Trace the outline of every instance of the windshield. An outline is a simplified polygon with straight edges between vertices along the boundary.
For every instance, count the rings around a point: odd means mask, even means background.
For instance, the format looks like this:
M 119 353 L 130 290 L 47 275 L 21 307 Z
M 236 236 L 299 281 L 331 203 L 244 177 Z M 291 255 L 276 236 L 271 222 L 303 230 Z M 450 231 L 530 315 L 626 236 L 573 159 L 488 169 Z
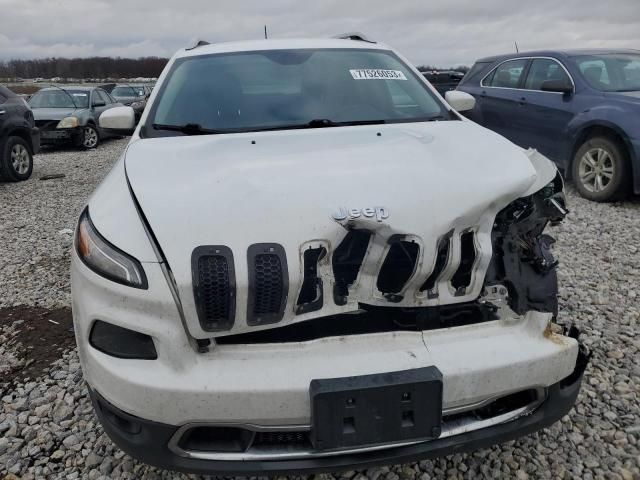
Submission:
M 640 54 L 605 54 L 599 55 L 578 56 L 574 59 L 586 81 L 592 87 L 602 91 L 615 92 L 636 91 L 640 91 Z
M 54 90 L 40 91 L 33 95 L 28 102 L 31 108 L 88 108 L 89 91 L 56 89 Z
M 451 118 L 446 107 L 405 64 L 390 51 L 355 49 L 305 49 L 246 52 L 189 57 L 176 61 L 161 88 L 158 99 L 152 107 L 145 130 L 147 137 L 174 134 L 161 127 L 191 125 L 190 129 L 181 133 L 195 132 L 194 126 L 220 133 L 240 131 L 272 130 L 310 126 L 334 126 L 357 123 L 383 123 L 420 121 Z
M 115 97 L 134 97 L 138 96 L 138 95 L 134 89 L 130 87 L 124 86 L 119 86 L 117 87 L 116 87 L 112 90 L 111 95 Z

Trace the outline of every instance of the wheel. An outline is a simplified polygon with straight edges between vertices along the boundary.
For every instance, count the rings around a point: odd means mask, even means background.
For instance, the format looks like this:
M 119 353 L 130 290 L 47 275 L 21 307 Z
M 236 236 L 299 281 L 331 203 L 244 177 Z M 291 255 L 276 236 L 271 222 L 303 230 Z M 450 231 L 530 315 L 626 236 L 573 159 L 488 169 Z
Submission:
M 15 136 L 9 136 L 5 142 L 0 159 L 0 177 L 5 180 L 14 182 L 27 180 L 31 175 L 33 168 L 33 160 L 31 152 L 27 143 L 23 138 Z
M 629 192 L 630 180 L 630 172 L 629 163 L 624 148 L 614 140 L 606 137 L 594 137 L 589 139 L 578 149 L 572 164 L 572 173 L 574 181 L 579 192 L 583 197 L 594 201 L 605 202 L 624 197 Z
M 95 126 L 91 125 L 86 125 L 83 130 L 82 143 L 82 147 L 86 149 L 90 149 L 95 148 L 98 146 L 100 140 L 98 132 Z

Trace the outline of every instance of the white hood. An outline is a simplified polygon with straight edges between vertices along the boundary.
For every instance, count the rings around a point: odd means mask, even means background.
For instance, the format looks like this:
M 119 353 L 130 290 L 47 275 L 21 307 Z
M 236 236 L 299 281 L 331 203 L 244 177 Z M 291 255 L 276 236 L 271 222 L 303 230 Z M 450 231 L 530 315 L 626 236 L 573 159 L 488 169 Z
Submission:
M 232 334 L 249 330 L 246 320 L 248 278 L 247 249 L 254 243 L 279 243 L 285 250 L 289 277 L 289 297 L 282 324 L 357 308 L 358 301 L 373 304 L 390 305 L 375 289 L 375 273 L 384 258 L 387 238 L 394 233 L 408 234 L 422 246 L 417 268 L 401 302 L 391 306 L 409 306 L 470 301 L 478 296 L 491 255 L 490 233 L 496 213 L 517 197 L 523 196 L 536 180 L 536 170 L 524 151 L 502 138 L 468 121 L 438 122 L 214 135 L 133 140 L 125 155 L 126 171 L 133 191 L 173 272 L 191 333 L 197 337 L 212 336 L 199 328 L 192 287 L 191 252 L 201 245 L 225 245 L 233 252 L 237 292 L 235 322 Z M 340 208 L 385 207 L 389 217 L 378 223 L 375 219 L 359 220 L 361 228 L 378 229 L 380 239 L 372 244 L 366 259 L 372 276 L 362 275 L 350 291 L 348 304 L 339 308 L 333 301 L 329 260 L 326 269 L 324 309 L 310 314 L 295 315 L 294 308 L 302 280 L 301 248 L 319 242 L 328 247 L 329 255 L 347 232 L 330 215 Z M 437 239 L 453 229 L 456 235 L 470 228 L 475 231 L 478 253 L 472 283 L 462 297 L 442 287 L 438 299 L 428 300 L 416 292 L 434 267 Z M 460 252 L 453 249 L 452 263 Z

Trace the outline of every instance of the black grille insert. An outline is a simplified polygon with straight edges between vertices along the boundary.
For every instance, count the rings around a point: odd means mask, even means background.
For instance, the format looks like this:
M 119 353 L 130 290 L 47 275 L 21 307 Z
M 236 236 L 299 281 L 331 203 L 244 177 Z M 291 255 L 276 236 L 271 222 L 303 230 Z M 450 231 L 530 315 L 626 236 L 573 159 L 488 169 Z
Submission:
M 323 302 L 323 284 L 322 280 L 318 275 L 318 262 L 325 256 L 327 251 L 323 246 L 318 248 L 310 248 L 304 251 L 303 256 L 303 262 L 304 274 L 302 286 L 296 304 L 296 313 L 299 314 L 316 311 L 322 308 Z
M 377 280 L 377 289 L 384 294 L 388 300 L 393 301 L 401 300 L 400 296 L 394 294 L 398 294 L 413 275 L 415 271 L 420 250 L 419 246 L 416 242 L 397 239 L 391 238 L 390 241 L 391 245 L 380 270 Z
M 451 283 L 452 286 L 455 290 L 455 296 L 465 295 L 466 289 L 470 284 L 474 265 L 476 259 L 475 236 L 474 231 L 466 231 L 460 236 L 461 248 L 461 257 L 459 266 L 452 278 Z
M 249 279 L 249 293 L 247 319 L 248 325 L 259 325 L 279 322 L 283 315 L 288 292 L 288 273 L 285 253 L 283 247 L 277 244 L 268 244 L 255 244 L 249 247 L 248 253 Z
M 453 229 L 439 239 L 437 247 L 436 259 L 434 267 L 432 271 L 420 289 L 421 292 L 426 291 L 428 292 L 428 297 L 433 298 L 437 297 L 437 292 L 435 288 L 435 284 L 446 266 L 449 258 L 451 245 L 451 241 L 453 234 Z
M 251 447 L 276 446 L 310 446 L 310 431 L 261 431 L 256 433 Z
M 217 336 L 216 342 L 220 345 L 234 345 L 303 342 L 325 338 L 397 331 L 412 331 L 431 330 L 469 325 L 499 319 L 495 313 L 497 309 L 491 305 L 474 302 L 429 307 L 409 308 L 399 308 L 395 306 L 377 306 L 358 304 L 362 312 L 357 314 L 349 313 L 320 317 L 301 322 L 268 329 L 233 335 Z
M 228 330 L 233 326 L 235 315 L 235 279 L 233 257 L 231 250 L 224 246 L 202 246 L 196 248 L 192 255 L 192 275 L 195 303 L 201 327 L 206 331 L 215 331 Z
M 332 262 L 332 266 L 335 279 L 334 292 L 334 300 L 337 305 L 342 305 L 346 304 L 348 293 L 348 288 L 356 280 L 366 254 L 371 236 L 371 232 L 364 230 L 350 230 L 338 246 L 333 253 Z

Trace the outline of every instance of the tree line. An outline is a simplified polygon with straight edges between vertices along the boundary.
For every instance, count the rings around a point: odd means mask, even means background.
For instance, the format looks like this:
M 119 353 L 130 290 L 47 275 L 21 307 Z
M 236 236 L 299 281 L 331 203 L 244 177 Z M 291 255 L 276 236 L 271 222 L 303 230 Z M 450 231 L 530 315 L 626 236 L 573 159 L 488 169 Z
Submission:
M 449 68 L 445 68 L 429 65 L 420 65 L 416 67 L 419 71 L 423 72 L 432 71 L 455 71 L 463 73 L 467 73 L 471 69 L 467 66 L 460 66 Z
M 62 79 L 72 78 L 77 79 L 93 78 L 97 79 L 146 77 L 144 78 L 158 77 L 168 60 L 167 58 L 152 57 L 130 58 L 94 57 L 84 58 L 48 58 L 23 60 L 15 59 L 4 61 L 0 60 L 0 78 L 12 79 L 19 78 L 44 78 L 48 79 L 58 77 Z

